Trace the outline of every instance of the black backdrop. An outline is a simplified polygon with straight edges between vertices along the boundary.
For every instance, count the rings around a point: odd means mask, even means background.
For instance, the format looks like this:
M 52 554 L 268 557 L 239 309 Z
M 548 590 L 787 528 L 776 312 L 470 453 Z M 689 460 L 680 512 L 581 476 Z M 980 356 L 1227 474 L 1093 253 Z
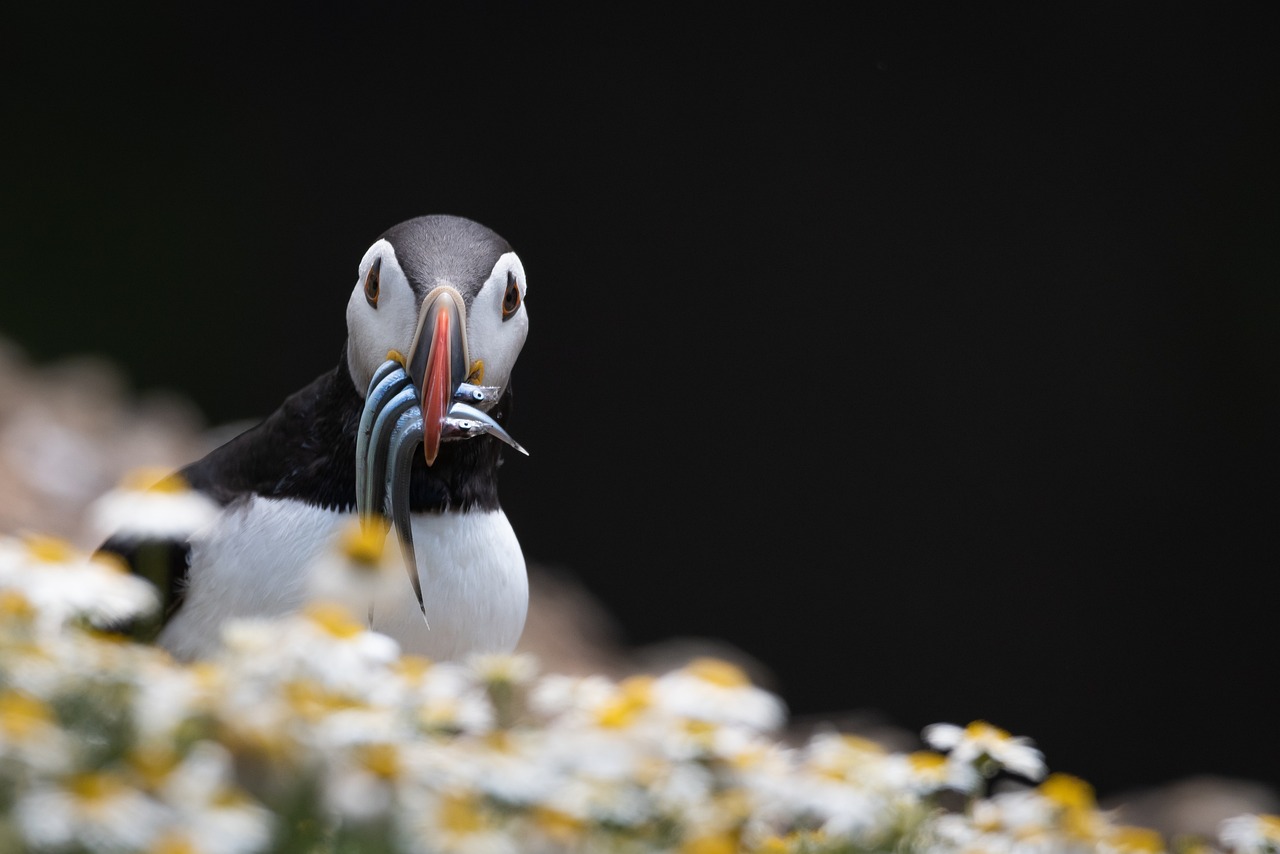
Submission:
M 796 714 L 873 708 L 904 728 L 982 717 L 1038 740 L 1053 768 L 1086 776 L 1104 793 L 1207 771 L 1275 782 L 1277 373 L 1280 69 L 1265 6 L 1215 4 L 1176 14 L 1168 4 L 1075 4 L 1058 13 L 868 5 L 858 12 L 737 4 L 716 10 L 581 12 L 563 4 L 487 3 L 326 11 L 307 3 L 239 16 L 204 10 L 63 7 L 6 24 L 1 330 L 41 360 L 86 351 L 115 358 L 138 386 L 188 394 L 214 423 L 256 418 L 336 361 L 357 259 L 384 227 L 421 212 L 468 214 L 509 238 L 529 269 L 531 335 L 516 375 L 513 432 L 533 453 L 504 466 L 503 499 L 530 559 L 570 571 L 598 595 L 636 644 L 684 634 L 726 639 L 766 663 Z

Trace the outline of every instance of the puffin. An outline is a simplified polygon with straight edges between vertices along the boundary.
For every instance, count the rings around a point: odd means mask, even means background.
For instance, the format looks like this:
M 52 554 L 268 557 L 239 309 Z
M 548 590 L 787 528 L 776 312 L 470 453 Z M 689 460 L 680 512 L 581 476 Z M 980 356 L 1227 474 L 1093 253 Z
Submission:
M 188 486 L 216 502 L 217 515 L 197 531 L 165 543 L 167 581 L 159 583 L 162 611 L 141 637 L 136 623 L 122 631 L 158 644 L 180 661 L 210 657 L 220 647 L 222 627 L 231 619 L 278 616 L 300 611 L 313 599 L 316 561 L 354 527 L 397 546 L 405 572 L 395 573 L 388 593 L 368 605 L 368 628 L 396 639 L 402 651 L 435 660 L 458 660 L 472 654 L 512 652 L 522 634 L 528 606 L 528 580 L 521 546 L 499 501 L 497 480 L 504 447 L 528 454 L 505 429 L 512 407 L 512 373 L 528 333 L 527 282 L 522 261 L 505 239 L 477 221 L 455 215 L 425 215 L 391 226 L 364 251 L 346 308 L 347 339 L 335 367 L 290 396 L 267 418 L 175 473 Z M 156 545 L 113 534 L 99 548 L 138 570 L 141 547 Z

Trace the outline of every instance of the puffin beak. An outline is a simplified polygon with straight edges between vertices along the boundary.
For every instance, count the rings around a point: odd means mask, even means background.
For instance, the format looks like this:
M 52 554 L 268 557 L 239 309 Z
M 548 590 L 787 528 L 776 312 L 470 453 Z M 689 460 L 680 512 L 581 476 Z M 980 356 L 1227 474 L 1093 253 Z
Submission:
M 417 390 L 422 412 L 424 457 L 428 466 L 433 464 L 439 452 L 445 421 L 457 390 L 468 376 L 470 365 L 467 346 L 465 305 L 460 293 L 450 286 L 442 285 L 431 291 L 423 300 L 415 336 L 411 345 L 406 365 L 407 372 Z

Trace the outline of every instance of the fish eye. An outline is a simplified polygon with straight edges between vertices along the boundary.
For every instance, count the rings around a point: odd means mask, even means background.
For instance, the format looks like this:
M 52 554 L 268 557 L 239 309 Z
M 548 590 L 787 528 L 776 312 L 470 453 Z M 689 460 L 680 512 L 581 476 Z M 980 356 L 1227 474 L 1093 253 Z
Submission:
M 380 290 L 380 269 L 381 259 L 380 257 L 375 260 L 366 277 L 364 287 L 366 299 L 370 306 L 376 309 Z
M 504 295 L 502 312 L 504 321 L 513 316 L 519 308 L 522 300 L 520 291 L 517 280 L 512 272 L 508 270 L 507 283 L 507 287 Z

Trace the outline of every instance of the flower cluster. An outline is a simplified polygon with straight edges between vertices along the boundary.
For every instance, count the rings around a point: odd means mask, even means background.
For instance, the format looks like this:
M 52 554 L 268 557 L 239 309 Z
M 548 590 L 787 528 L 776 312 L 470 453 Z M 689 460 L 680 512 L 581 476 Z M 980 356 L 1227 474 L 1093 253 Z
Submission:
M 1165 842 L 1152 831 L 1118 825 L 1096 807 L 1087 783 L 1048 771 L 1034 745 L 986 723 L 932 726 L 923 734 L 931 750 L 903 754 L 834 729 L 793 744 L 780 737 L 787 715 L 783 703 L 725 660 L 698 658 L 675 670 L 615 680 L 544 673 L 528 655 L 479 656 L 464 662 L 433 662 L 401 654 L 393 640 L 366 630 L 358 614 L 322 600 L 293 617 L 229 624 L 219 657 L 195 665 L 179 664 L 155 647 L 124 641 L 101 629 L 155 607 L 151 587 L 104 558 L 86 556 L 55 540 L 0 538 L 0 851 L 243 853 L 254 852 L 637 852 L 688 854 L 863 852 L 1115 852 L 1161 852 Z M 1225 824 L 1218 844 L 1237 854 L 1278 851 L 1280 818 L 1242 815 Z M 996 794 L 987 790 L 996 774 L 1022 784 Z M 360 564 L 362 540 L 350 537 L 346 562 Z

